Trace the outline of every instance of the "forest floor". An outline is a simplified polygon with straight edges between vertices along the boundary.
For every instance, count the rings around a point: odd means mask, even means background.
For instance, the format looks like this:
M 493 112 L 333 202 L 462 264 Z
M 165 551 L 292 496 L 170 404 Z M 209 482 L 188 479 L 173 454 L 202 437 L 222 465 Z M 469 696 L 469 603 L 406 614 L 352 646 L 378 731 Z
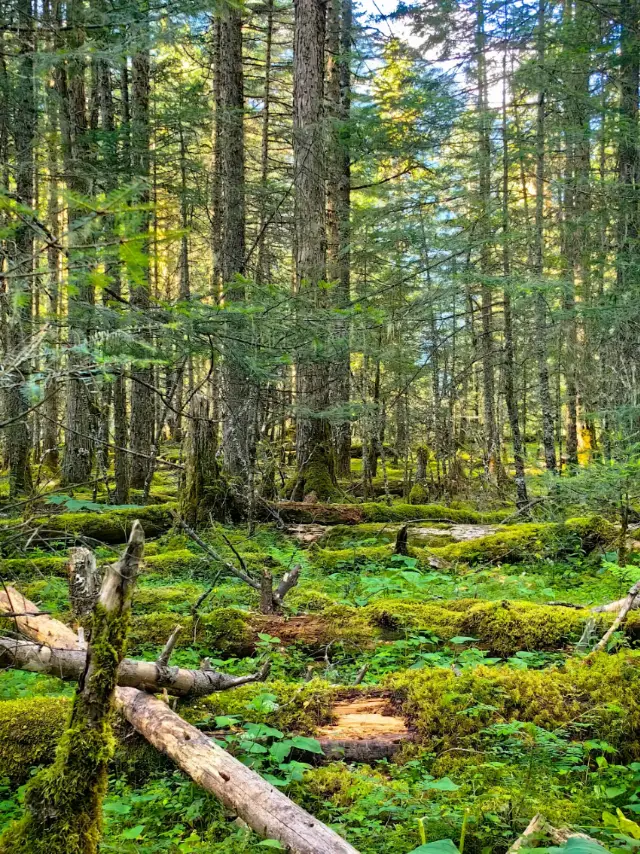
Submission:
M 128 656 L 155 660 L 175 625 L 182 626 L 171 664 L 195 668 L 207 657 L 214 668 L 241 676 L 271 660 L 269 680 L 178 704 L 179 711 L 319 818 L 339 831 L 362 853 L 408 854 L 423 843 L 449 838 L 458 846 L 463 826 L 467 853 L 505 852 L 537 812 L 555 825 L 579 828 L 601 840 L 610 852 L 636 850 L 640 829 L 633 820 L 640 807 L 640 660 L 634 648 L 640 636 L 639 612 L 632 612 L 607 653 L 584 655 L 612 622 L 613 614 L 591 614 L 590 608 L 620 598 L 640 575 L 635 553 L 626 567 L 616 565 L 613 526 L 598 518 L 559 518 L 553 522 L 517 522 L 512 508 L 495 508 L 480 516 L 477 505 L 454 503 L 446 507 L 450 521 L 436 521 L 443 508 L 377 503 L 365 523 L 346 525 L 303 523 L 260 525 L 251 536 L 245 529 L 216 526 L 199 534 L 229 561 L 241 559 L 251 571 L 267 568 L 276 578 L 300 564 L 300 582 L 287 596 L 283 616 L 258 614 L 258 593 L 225 573 L 188 535 L 173 529 L 161 503 L 151 509 L 113 510 L 77 493 L 72 500 L 46 507 L 21 528 L 9 517 L 3 530 L 3 582 L 13 584 L 52 616 L 71 622 L 65 561 L 71 544 L 91 544 L 100 562 L 112 561 L 126 537 L 126 519 L 138 513 L 149 529 L 145 567 L 135 595 Z M 265 843 L 156 753 L 121 727 L 104 813 L 103 853 L 229 854 L 262 850 Z M 52 677 L 5 669 L 0 672 L 0 830 L 20 811 L 21 788 L 36 767 L 50 761 L 75 686 Z M 408 555 L 393 554 L 403 519 L 408 522 Z M 157 500 L 175 501 L 172 483 L 158 479 Z M 592 619 L 592 635 L 577 646 Z

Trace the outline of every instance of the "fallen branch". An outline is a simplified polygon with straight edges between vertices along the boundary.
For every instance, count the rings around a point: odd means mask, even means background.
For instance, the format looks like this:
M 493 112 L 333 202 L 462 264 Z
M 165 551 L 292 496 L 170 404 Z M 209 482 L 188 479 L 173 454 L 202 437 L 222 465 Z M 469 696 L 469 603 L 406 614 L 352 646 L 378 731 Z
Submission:
M 359 854 L 356 850 L 333 831 L 291 801 L 281 792 L 233 757 L 193 726 L 187 723 L 164 703 L 133 688 L 119 688 L 116 695 L 126 720 L 152 745 L 167 755 L 193 780 L 218 798 L 262 837 L 277 840 L 295 854 Z
M 631 587 L 627 596 L 622 602 L 622 605 L 617 615 L 609 629 L 595 647 L 592 654 L 601 651 L 605 649 L 610 639 L 622 624 L 630 610 L 632 609 L 634 602 L 640 593 L 640 580 Z

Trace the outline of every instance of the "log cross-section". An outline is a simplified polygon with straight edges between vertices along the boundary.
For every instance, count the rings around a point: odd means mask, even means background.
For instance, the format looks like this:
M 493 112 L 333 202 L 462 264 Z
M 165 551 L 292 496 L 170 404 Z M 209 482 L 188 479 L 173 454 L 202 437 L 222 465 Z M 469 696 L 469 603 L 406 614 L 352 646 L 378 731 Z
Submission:
M 197 783 L 220 799 L 225 806 L 232 810 L 263 838 L 275 839 L 296 854 L 359 854 L 356 850 L 336 833 L 291 801 L 282 793 L 225 751 L 197 729 L 183 720 L 164 703 L 133 688 L 118 688 L 117 699 L 126 718 L 137 731 L 156 748 L 167 755 Z

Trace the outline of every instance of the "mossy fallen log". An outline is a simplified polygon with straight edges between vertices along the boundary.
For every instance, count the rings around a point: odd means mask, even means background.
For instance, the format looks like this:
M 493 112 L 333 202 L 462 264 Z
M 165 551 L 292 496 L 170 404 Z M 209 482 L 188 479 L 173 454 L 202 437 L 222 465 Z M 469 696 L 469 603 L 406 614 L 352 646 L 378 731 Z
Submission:
M 108 544 L 120 544 L 126 542 L 135 521 L 139 519 L 147 537 L 154 537 L 166 532 L 174 525 L 171 513 L 175 506 L 171 504 L 163 504 L 136 508 L 120 509 L 106 509 L 101 512 L 70 512 L 34 516 L 29 519 L 29 530 L 38 529 L 40 537 L 59 537 L 63 535 L 70 540 L 84 538 Z M 22 520 L 2 519 L 0 525 L 0 535 L 4 532 L 9 532 Z
M 545 556 L 562 558 L 577 552 L 588 554 L 598 548 L 606 548 L 614 544 L 619 534 L 614 525 L 599 516 L 573 518 L 561 523 L 525 523 L 509 526 L 487 536 L 426 550 L 416 549 L 415 554 L 424 561 L 432 554 L 447 562 L 462 562 L 470 564 L 499 562 L 512 563 L 535 560 Z
M 476 637 L 479 645 L 493 654 L 506 658 L 522 650 L 552 651 L 565 649 L 579 640 L 588 619 L 596 618 L 596 632 L 603 633 L 614 619 L 614 614 L 593 615 L 588 608 L 575 608 L 514 601 L 482 601 L 471 599 L 421 603 L 387 598 L 359 608 L 320 602 L 321 611 L 289 617 L 269 617 L 234 608 L 222 608 L 203 615 L 195 623 L 191 617 L 179 617 L 182 631 L 177 641 L 185 645 L 195 643 L 210 655 L 243 657 L 253 655 L 262 633 L 278 637 L 284 647 L 294 644 L 311 653 L 323 651 L 328 644 L 342 643 L 347 650 L 360 650 L 363 654 L 374 647 L 377 641 L 400 639 L 410 632 L 430 632 L 445 642 L 456 636 Z M 130 639 L 130 651 L 136 655 L 161 646 L 176 624 L 176 615 L 168 613 L 153 613 L 133 616 Z M 631 612 L 625 624 L 625 633 L 633 640 L 640 637 L 640 612 Z
M 369 502 L 358 504 L 316 504 L 301 502 L 279 502 L 271 505 L 274 514 L 287 524 L 296 524 L 311 523 L 326 525 L 356 525 L 368 522 L 404 522 L 413 520 L 476 524 L 501 522 L 514 515 L 515 510 L 509 509 L 481 512 L 469 509 L 448 507 L 440 504 L 414 505 L 406 503 L 388 504 Z M 265 515 L 268 521 L 273 521 L 273 515 L 269 518 Z
M 204 555 L 192 552 L 187 549 L 178 549 L 159 553 L 146 555 L 144 560 L 145 574 L 153 573 L 173 578 L 180 577 L 206 577 L 210 574 L 211 560 Z M 66 578 L 68 574 L 68 556 L 53 556 L 47 557 L 35 556 L 33 557 L 9 558 L 2 561 L 2 569 L 4 577 L 9 580 L 28 579 L 47 576 Z M 102 560 L 102 564 L 108 561 Z

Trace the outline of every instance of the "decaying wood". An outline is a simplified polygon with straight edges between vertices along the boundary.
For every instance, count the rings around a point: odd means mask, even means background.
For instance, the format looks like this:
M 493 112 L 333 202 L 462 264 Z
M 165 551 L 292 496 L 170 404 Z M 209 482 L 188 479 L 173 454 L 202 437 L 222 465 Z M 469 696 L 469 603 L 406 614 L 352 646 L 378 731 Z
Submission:
M 78 547 L 70 550 L 68 566 L 69 588 L 70 601 L 74 617 L 80 619 L 90 614 L 98 598 L 100 592 L 101 574 L 97 567 L 96 557 L 92 551 L 85 547 Z
M 124 658 L 118 670 L 118 685 L 137 688 L 154 693 L 166 690 L 170 695 L 192 698 L 207 696 L 215 692 L 231 689 L 245 684 L 264 680 L 268 672 L 267 665 L 255 674 L 235 677 L 204 667 L 196 671 L 162 664 L 160 660 L 156 662 L 138 661 Z M 85 650 L 53 647 L 37 643 L 4 637 L 0 639 L 0 668 L 12 668 L 51 675 L 69 681 L 77 681 L 83 673 L 86 661 Z
M 291 801 L 287 797 L 225 751 L 197 729 L 183 720 L 164 703 L 133 688 L 119 688 L 117 694 L 118 701 L 126 718 L 132 726 L 156 748 L 167 755 L 196 782 L 219 799 L 262 837 L 276 839 L 296 854 L 357 854 L 356 850 L 333 831 Z
M 30 616 L 15 616 L 15 625 L 18 632 L 40 644 L 51 645 L 63 650 L 76 650 L 81 649 L 76 633 L 61 622 L 41 614 L 39 607 L 30 601 L 14 588 L 9 586 L 4 586 L 0 591 L 0 614 L 21 614 Z
M 636 599 L 640 594 L 640 580 L 631 587 L 627 596 L 624 600 L 617 615 L 612 624 L 605 634 L 595 647 L 593 653 L 605 650 L 610 639 L 622 624 L 630 610 L 631 610 Z

